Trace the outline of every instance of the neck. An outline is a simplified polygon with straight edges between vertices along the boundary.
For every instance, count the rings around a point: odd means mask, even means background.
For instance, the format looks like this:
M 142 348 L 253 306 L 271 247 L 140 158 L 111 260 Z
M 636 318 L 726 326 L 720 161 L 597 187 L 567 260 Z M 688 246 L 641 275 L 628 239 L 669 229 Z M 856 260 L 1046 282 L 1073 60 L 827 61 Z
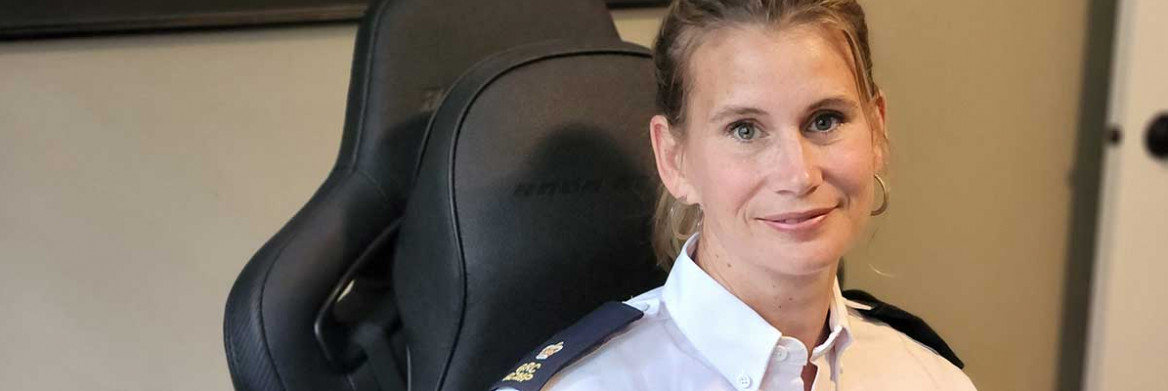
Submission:
M 825 270 L 804 275 L 786 275 L 743 262 L 733 262 L 716 237 L 703 233 L 698 246 L 695 263 L 732 294 L 741 300 L 784 335 L 793 337 L 802 342 L 809 352 L 827 338 L 827 318 L 834 293 L 835 274 L 838 267 L 838 261 Z M 778 258 L 774 262 L 783 262 Z

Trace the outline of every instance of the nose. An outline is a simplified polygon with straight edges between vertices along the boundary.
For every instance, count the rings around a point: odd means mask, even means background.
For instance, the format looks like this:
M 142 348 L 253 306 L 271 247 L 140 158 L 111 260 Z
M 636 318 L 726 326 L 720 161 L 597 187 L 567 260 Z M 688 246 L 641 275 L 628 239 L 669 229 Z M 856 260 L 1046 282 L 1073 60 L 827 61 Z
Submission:
M 812 193 L 822 182 L 822 172 L 816 147 L 796 130 L 795 136 L 786 138 L 777 144 L 773 151 L 769 179 L 772 189 L 780 194 L 784 194 L 797 197 Z

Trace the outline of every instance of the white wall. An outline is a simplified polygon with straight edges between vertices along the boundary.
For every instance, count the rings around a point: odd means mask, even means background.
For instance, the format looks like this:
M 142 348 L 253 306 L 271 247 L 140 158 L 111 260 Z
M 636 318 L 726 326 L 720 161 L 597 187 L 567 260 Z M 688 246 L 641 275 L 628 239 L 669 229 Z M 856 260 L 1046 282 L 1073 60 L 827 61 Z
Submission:
M 0 315 L 0 390 L 229 390 L 221 337 L 222 309 L 228 290 L 243 262 L 304 203 L 329 170 L 338 147 L 355 26 L 337 26 L 0 43 Z M 929 319 L 967 361 L 969 373 L 982 390 L 1052 390 L 1053 386 L 1069 192 L 1066 180 L 1072 156 L 1086 0 L 899 1 L 868 2 L 878 80 L 889 95 L 893 153 L 891 183 L 896 194 L 890 213 L 877 222 L 877 236 L 849 256 L 849 284 L 866 288 Z M 644 44 L 651 41 L 662 10 L 615 12 L 622 37 Z M 868 265 L 893 276 L 878 276 Z
M 346 26 L 0 43 L 0 315 L 0 390 L 230 390 L 222 342 L 223 305 L 234 278 L 251 254 L 299 208 L 327 173 L 338 148 L 355 26 Z

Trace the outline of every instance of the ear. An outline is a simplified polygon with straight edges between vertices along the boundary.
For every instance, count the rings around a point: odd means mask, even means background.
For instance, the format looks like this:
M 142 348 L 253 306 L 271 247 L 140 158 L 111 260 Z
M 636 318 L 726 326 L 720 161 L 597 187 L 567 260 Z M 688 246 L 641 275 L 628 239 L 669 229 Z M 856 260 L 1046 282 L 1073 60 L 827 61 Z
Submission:
M 684 156 L 683 142 L 672 133 L 669 122 L 663 115 L 655 115 L 650 122 L 650 136 L 655 158 L 656 167 L 660 178 L 662 182 L 671 195 L 684 203 L 689 204 L 697 202 L 696 198 L 682 168 Z
M 876 95 L 872 103 L 875 109 L 873 121 L 871 128 L 873 132 L 874 165 L 877 172 L 881 172 L 885 169 L 887 162 L 887 156 L 889 149 L 889 139 L 886 124 L 886 98 L 882 91 L 877 91 Z

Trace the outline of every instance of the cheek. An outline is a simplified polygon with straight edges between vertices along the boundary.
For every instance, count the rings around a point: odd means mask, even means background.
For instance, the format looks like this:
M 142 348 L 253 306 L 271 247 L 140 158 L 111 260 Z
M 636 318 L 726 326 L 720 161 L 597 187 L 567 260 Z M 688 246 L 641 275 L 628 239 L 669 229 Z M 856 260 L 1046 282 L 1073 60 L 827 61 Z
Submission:
M 713 147 L 703 150 L 696 150 L 690 165 L 692 176 L 691 182 L 700 199 L 703 209 L 709 214 L 724 216 L 730 214 L 739 214 L 749 199 L 753 190 L 759 182 L 759 176 L 762 171 L 749 157 L 739 156 L 731 152 L 715 150 Z
M 874 174 L 874 155 L 871 149 L 871 143 L 858 141 L 850 143 L 854 145 L 843 145 L 831 151 L 824 165 L 824 174 L 825 180 L 839 191 L 841 196 L 845 198 L 851 212 L 858 213 L 867 213 L 873 204 L 873 199 L 875 183 Z

